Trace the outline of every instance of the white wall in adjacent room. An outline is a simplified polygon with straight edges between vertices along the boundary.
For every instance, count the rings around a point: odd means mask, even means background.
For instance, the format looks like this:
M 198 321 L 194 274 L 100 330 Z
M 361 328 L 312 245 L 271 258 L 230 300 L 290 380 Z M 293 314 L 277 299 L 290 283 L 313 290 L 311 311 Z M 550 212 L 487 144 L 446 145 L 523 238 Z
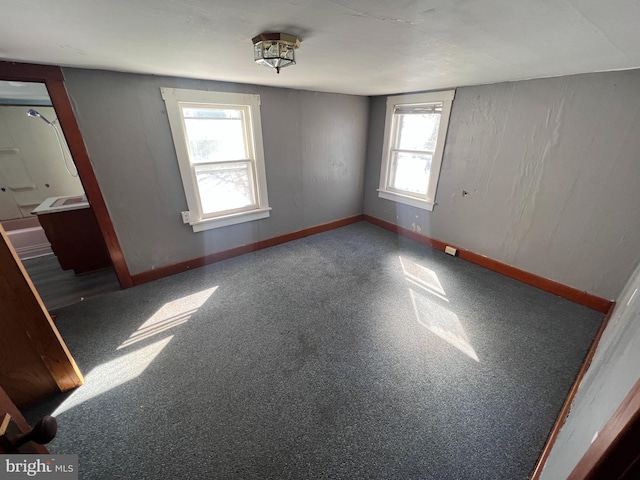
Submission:
M 65 161 L 72 174 L 76 172 L 63 135 L 58 126 L 58 138 L 54 129 L 40 118 L 27 116 L 26 112 L 32 107 L 52 123 L 56 117 L 54 108 L 44 106 L 11 106 L 1 105 L 0 110 L 0 220 L 5 220 L 29 216 L 31 211 L 46 198 L 67 195 L 78 195 L 83 193 L 82 185 L 78 177 L 71 176 L 65 167 Z

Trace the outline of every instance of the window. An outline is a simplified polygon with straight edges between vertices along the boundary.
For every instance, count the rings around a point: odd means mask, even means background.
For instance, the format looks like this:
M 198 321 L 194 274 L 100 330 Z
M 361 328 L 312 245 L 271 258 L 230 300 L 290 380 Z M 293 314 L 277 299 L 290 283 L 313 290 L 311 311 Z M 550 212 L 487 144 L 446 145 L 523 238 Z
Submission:
M 269 217 L 260 115 L 260 97 L 256 95 L 162 88 L 161 92 L 165 102 L 189 210 L 188 221 L 195 232 Z
M 388 97 L 385 124 L 385 133 L 379 191 L 379 197 L 428 210 L 433 210 L 451 106 L 456 91 L 439 92 Z

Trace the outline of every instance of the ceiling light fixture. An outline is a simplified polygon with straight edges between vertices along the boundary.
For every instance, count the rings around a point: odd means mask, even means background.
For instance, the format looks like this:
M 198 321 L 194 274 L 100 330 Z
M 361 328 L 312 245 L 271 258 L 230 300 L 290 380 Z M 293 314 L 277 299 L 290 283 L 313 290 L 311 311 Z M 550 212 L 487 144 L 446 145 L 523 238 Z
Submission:
M 252 39 L 254 47 L 254 62 L 274 68 L 279 75 L 281 68 L 296 64 L 295 57 L 295 51 L 300 45 L 300 41 L 296 36 L 284 33 L 262 33 Z

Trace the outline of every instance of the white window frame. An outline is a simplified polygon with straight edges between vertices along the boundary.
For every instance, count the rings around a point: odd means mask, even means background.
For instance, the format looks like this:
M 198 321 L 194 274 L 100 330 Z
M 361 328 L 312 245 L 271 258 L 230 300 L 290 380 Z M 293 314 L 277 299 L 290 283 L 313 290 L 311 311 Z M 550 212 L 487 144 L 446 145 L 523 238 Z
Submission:
M 379 187 L 378 191 L 379 197 L 427 210 L 432 211 L 436 203 L 435 198 L 440 171 L 452 104 L 455 94 L 455 90 L 393 96 L 387 98 L 383 152 Z M 397 191 L 390 187 L 392 162 L 391 158 L 396 145 L 398 130 L 398 125 L 394 113 L 397 106 L 416 106 L 435 103 L 442 104 L 442 109 L 435 150 L 433 154 L 432 159 L 426 194 L 423 195 Z
M 196 232 L 252 221 L 269 217 L 271 209 L 268 205 L 267 187 L 260 110 L 260 95 L 167 88 L 161 88 L 162 97 L 165 103 L 189 211 L 188 222 Z M 195 170 L 196 164 L 191 162 L 188 143 L 182 110 L 184 106 L 194 108 L 236 108 L 244 111 L 244 128 L 246 148 L 250 158 L 234 160 L 251 162 L 254 178 L 255 204 L 245 209 L 237 209 L 204 215 Z

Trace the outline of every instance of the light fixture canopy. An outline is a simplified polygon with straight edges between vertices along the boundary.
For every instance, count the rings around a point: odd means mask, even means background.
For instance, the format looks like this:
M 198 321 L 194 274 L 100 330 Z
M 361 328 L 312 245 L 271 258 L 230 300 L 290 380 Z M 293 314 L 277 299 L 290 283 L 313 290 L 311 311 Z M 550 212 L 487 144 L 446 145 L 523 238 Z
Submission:
M 254 47 L 254 62 L 274 68 L 279 75 L 281 68 L 296 64 L 295 57 L 295 51 L 300 45 L 300 41 L 296 36 L 284 33 L 262 33 L 252 39 Z

